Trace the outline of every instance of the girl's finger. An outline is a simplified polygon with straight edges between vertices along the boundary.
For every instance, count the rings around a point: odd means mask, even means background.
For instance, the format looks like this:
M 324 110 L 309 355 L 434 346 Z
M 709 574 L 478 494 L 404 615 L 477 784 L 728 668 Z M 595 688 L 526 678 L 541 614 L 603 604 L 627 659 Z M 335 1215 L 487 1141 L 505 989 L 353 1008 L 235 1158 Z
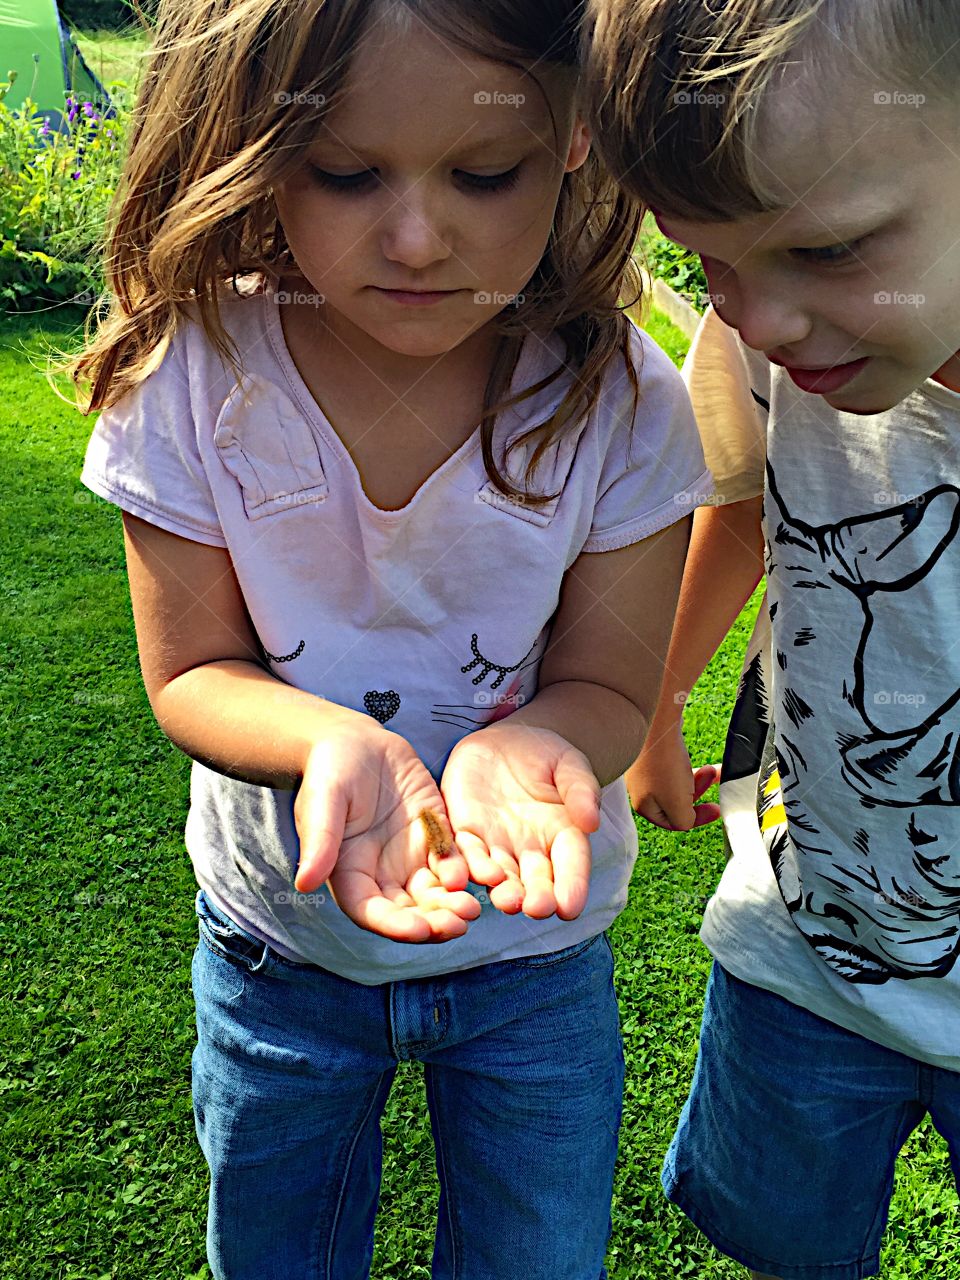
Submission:
M 469 879 L 476 883 L 490 887 L 500 884 L 505 880 L 507 872 L 491 857 L 485 842 L 478 836 L 471 832 L 462 831 L 456 834 L 456 843 L 461 852 L 469 870 Z
M 524 914 L 536 919 L 543 919 L 555 913 L 556 901 L 554 894 L 554 869 L 550 858 L 541 850 L 530 847 L 519 850 L 520 878 L 524 888 L 523 907 Z
M 424 913 L 443 910 L 451 913 L 463 920 L 475 919 L 480 913 L 481 906 L 474 896 L 465 891 L 450 892 L 442 885 L 428 868 L 423 867 L 416 870 L 408 881 L 406 888 L 416 906 Z
M 307 801 L 299 810 L 295 807 L 295 823 L 300 844 L 300 857 L 294 883 L 297 892 L 310 893 L 328 879 L 336 864 L 344 836 L 348 808 L 346 794 L 338 787 L 323 788 L 319 785 L 311 787 Z
M 574 827 L 568 827 L 561 830 L 554 839 L 551 850 L 551 860 L 553 868 L 554 894 L 556 901 L 556 913 L 561 919 L 568 920 L 576 918 L 583 910 L 587 902 L 592 864 L 592 854 L 588 835 Z
M 561 755 L 554 772 L 554 784 L 572 822 L 584 832 L 595 832 L 600 824 L 600 787 L 597 779 L 590 768 L 584 763 L 585 759 L 580 752 L 571 750 Z

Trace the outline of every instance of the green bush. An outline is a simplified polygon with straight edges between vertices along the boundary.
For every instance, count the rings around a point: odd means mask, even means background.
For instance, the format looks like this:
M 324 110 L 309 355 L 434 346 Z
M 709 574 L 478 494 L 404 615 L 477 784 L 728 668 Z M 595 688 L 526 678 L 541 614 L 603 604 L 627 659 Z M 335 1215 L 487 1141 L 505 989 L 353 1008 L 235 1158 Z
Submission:
M 73 29 L 122 31 L 128 29 L 132 24 L 140 25 L 136 12 L 130 0 L 60 0 L 60 12 L 65 24 Z M 157 0 L 139 0 L 140 9 L 149 17 L 155 16 Z
M 698 255 L 667 239 L 654 227 L 645 226 L 639 245 L 641 256 L 646 262 L 651 275 L 662 280 L 676 292 L 688 300 L 696 310 L 703 313 L 709 304 L 708 284 Z
M 117 116 L 103 119 L 92 104 L 67 97 L 63 132 L 55 132 L 28 97 L 20 110 L 10 109 L 4 101 L 12 81 L 0 81 L 0 309 L 11 311 L 34 309 L 37 301 L 94 303 L 103 289 L 102 261 L 104 227 L 107 210 L 118 180 L 129 117 L 124 81 L 112 81 L 107 85 Z

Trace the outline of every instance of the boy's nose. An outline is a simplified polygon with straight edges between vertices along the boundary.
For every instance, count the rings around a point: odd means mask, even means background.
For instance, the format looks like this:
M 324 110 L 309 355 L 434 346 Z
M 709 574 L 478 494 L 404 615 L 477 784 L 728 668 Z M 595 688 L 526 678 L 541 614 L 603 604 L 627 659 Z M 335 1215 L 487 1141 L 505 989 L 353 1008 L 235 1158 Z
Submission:
M 744 343 L 755 350 L 766 352 L 789 348 L 803 342 L 809 337 L 812 327 L 812 320 L 798 304 L 788 296 L 774 296 L 769 293 L 744 290 L 742 282 L 736 296 L 725 300 L 723 319 L 737 328 Z

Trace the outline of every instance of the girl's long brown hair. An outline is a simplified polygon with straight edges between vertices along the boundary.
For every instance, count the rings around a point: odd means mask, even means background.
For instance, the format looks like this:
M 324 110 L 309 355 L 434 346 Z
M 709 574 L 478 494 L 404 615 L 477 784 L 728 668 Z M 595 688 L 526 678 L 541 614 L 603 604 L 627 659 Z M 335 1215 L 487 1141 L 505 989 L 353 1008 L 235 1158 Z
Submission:
M 88 314 L 83 347 L 59 367 L 74 382 L 76 406 L 85 414 L 113 405 L 154 369 L 190 310 L 197 313 L 206 335 L 242 382 L 240 356 L 221 322 L 219 298 L 239 276 L 297 271 L 276 212 L 272 188 L 296 171 L 315 136 L 318 116 L 336 104 L 357 46 L 380 7 L 366 0 L 160 0 L 154 41 L 134 106 L 130 142 L 109 214 L 104 266 L 106 315 Z M 534 441 L 524 484 L 551 443 L 596 404 L 610 361 L 624 358 L 630 323 L 620 304 L 640 297 L 640 282 L 632 257 L 643 206 L 617 186 L 593 154 L 580 170 L 565 175 L 549 245 L 518 306 L 496 317 L 500 343 L 486 390 L 481 435 L 487 474 L 504 494 L 535 505 L 557 495 L 529 495 L 513 486 L 492 454 L 496 413 L 547 386 L 564 372 L 564 366 L 532 388 L 506 400 L 524 336 L 558 334 L 565 340 L 565 365 L 575 372 L 571 386 L 552 416 L 510 444 Z M 536 78 L 536 70 L 568 69 L 576 92 L 581 52 L 582 0 L 392 0 L 439 35 L 471 53 L 509 63 Z M 635 402 L 639 388 L 628 361 Z

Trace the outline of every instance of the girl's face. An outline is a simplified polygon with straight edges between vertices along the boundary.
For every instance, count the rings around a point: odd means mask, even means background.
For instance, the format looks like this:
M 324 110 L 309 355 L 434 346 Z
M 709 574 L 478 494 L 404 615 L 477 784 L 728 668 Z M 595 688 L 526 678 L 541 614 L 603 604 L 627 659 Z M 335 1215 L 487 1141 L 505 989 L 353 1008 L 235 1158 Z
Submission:
M 536 81 L 513 68 L 456 50 L 411 19 L 403 28 L 384 21 L 375 26 L 356 53 L 344 99 L 318 123 L 315 143 L 307 149 L 300 170 L 275 189 L 277 212 L 299 270 L 323 300 L 322 313 L 329 327 L 348 343 L 364 335 L 389 351 L 416 357 L 437 357 L 455 348 L 513 302 L 534 273 L 547 246 L 564 173 L 582 166 L 589 152 L 589 133 L 576 115 L 571 87 L 558 84 L 557 72 L 538 73 L 556 117 L 556 136 L 546 100 Z

